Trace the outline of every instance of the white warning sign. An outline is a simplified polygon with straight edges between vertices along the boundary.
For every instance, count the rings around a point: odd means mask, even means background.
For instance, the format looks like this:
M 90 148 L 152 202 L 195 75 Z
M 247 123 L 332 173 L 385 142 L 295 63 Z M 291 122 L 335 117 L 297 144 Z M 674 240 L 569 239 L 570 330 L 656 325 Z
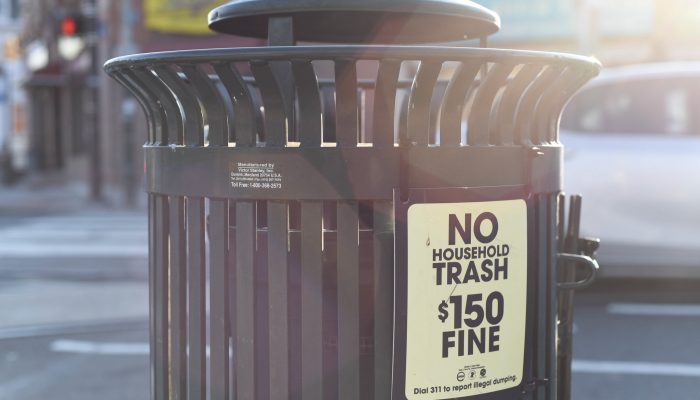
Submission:
M 405 395 L 408 400 L 435 400 L 468 397 L 513 388 L 521 383 L 523 371 L 525 337 L 527 274 L 527 208 L 524 200 L 462 203 L 415 204 L 408 209 L 408 278 L 406 380 Z

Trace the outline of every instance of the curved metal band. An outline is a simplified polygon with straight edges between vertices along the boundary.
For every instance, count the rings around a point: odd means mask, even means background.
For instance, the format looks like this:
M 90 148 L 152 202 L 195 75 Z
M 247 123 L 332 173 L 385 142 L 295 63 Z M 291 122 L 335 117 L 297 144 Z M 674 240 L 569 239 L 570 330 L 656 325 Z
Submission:
M 147 190 L 153 193 L 182 196 L 263 200 L 390 200 L 400 181 L 399 147 L 387 148 L 360 147 L 354 148 L 328 147 L 312 148 L 290 147 L 281 148 L 259 147 L 249 148 L 227 147 L 215 147 L 145 146 Z M 495 147 L 428 148 L 412 147 L 407 152 L 411 172 L 408 184 L 411 188 L 477 187 L 490 186 L 524 186 L 532 193 L 550 193 L 561 191 L 561 178 L 562 148 L 558 146 L 541 147 L 536 149 L 516 146 Z
M 376 46 L 348 45 L 346 46 L 302 46 L 214 49 L 150 53 L 122 56 L 109 61 L 104 65 L 108 73 L 113 73 L 120 69 L 133 67 L 139 65 L 170 65 L 174 63 L 198 63 L 215 61 L 247 61 L 251 60 L 286 61 L 293 59 L 326 60 L 341 58 L 358 58 L 370 60 L 396 59 L 458 61 L 479 60 L 486 62 L 501 62 L 507 59 L 514 62 L 525 63 L 546 63 L 550 65 L 577 65 L 585 69 L 598 70 L 602 67 L 596 60 L 587 57 L 558 53 L 502 49 L 463 48 L 440 46 Z

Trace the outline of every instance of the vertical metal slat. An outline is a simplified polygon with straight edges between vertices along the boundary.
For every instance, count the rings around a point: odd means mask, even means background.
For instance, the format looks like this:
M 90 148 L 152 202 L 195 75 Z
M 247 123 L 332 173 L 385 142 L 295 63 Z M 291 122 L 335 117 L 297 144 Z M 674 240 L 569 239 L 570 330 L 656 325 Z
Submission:
M 391 59 L 381 60 L 377 78 L 374 98 L 373 121 L 373 142 L 375 147 L 393 147 L 394 143 L 394 119 L 397 87 L 401 64 L 400 60 Z
M 547 237 L 549 230 L 548 221 L 548 203 L 546 195 L 537 195 L 536 199 L 537 241 L 537 281 L 536 285 L 537 289 L 537 304 L 535 356 L 536 363 L 535 372 L 536 379 L 545 379 L 547 376 L 548 347 L 546 341 L 548 329 L 548 306 L 547 301 L 548 263 L 549 259 L 548 254 L 548 244 Z M 535 398 L 539 400 L 546 400 L 546 387 L 539 385 L 536 390 Z
M 143 88 L 158 99 L 157 103 L 165 114 L 160 116 L 165 118 L 160 123 L 160 135 L 157 135 L 159 143 L 180 143 L 183 133 L 183 123 L 182 114 L 177 103 L 177 99 L 164 83 L 156 78 L 151 71 L 144 69 L 134 69 L 132 72 L 136 78 L 140 81 Z
M 231 135 L 232 127 L 229 126 L 225 104 L 213 81 L 209 78 L 208 74 L 202 71 L 196 66 L 184 66 L 183 71 L 193 87 L 196 94 L 201 103 L 201 107 L 206 115 L 209 128 L 208 139 L 211 144 L 218 146 L 227 146 Z
M 301 316 L 302 341 L 301 346 L 302 368 L 302 400 L 323 400 L 323 331 L 322 327 L 323 297 L 322 244 L 322 202 L 307 201 L 302 203 L 301 212 Z
M 495 124 L 490 128 L 489 137 L 495 138 L 496 142 L 506 145 L 514 144 L 515 139 L 517 105 L 524 91 L 527 87 L 537 76 L 542 71 L 543 66 L 536 64 L 528 64 L 523 66 L 512 80 L 507 86 L 502 97 Z
M 339 147 L 356 147 L 358 140 L 358 98 L 357 75 L 356 65 L 354 60 L 338 60 L 335 64 L 336 106 L 336 134 L 337 142 Z
M 322 142 L 322 131 L 323 127 L 321 98 L 317 78 L 313 66 L 310 61 L 302 60 L 294 60 L 292 63 L 292 70 L 298 98 L 299 112 L 299 130 L 298 135 L 301 147 L 320 147 Z
M 154 94 L 149 91 L 144 89 L 145 84 L 141 80 L 133 71 L 125 71 L 122 80 L 142 105 L 147 117 L 149 125 L 149 142 L 153 144 L 167 144 L 167 132 L 164 131 L 166 118 L 163 109 L 159 106 Z
M 235 292 L 236 324 L 235 339 L 236 391 L 236 400 L 255 400 L 255 350 L 254 289 L 255 285 L 254 276 L 254 261 L 256 233 L 255 214 L 255 202 L 249 201 L 238 201 L 236 205 L 236 285 Z
M 228 286 L 227 265 L 229 256 L 228 247 L 228 201 L 223 199 L 210 199 L 210 258 L 211 262 L 210 279 L 210 372 L 211 400 L 229 400 L 229 355 Z
M 469 145 L 486 145 L 490 144 L 489 130 L 490 116 L 496 96 L 499 90 L 505 83 L 510 73 L 512 72 L 514 65 L 509 63 L 498 63 L 490 70 L 481 86 L 479 88 L 469 116 L 468 124 L 469 130 Z
M 169 369 L 168 342 L 168 279 L 167 275 L 168 261 L 168 205 L 166 196 L 156 195 L 155 200 L 155 219 L 155 241 L 154 264 L 155 300 L 154 314 L 155 318 L 155 348 L 153 349 L 155 360 L 155 400 L 163 400 L 170 399 L 168 376 Z
M 359 283 L 359 231 L 358 202 L 344 201 L 338 203 L 337 230 L 337 271 L 338 293 L 338 330 L 339 400 L 360 400 L 360 321 L 359 308 L 360 302 Z
M 288 304 L 288 266 L 287 262 L 288 254 L 288 210 L 286 202 L 274 201 L 268 201 L 268 265 L 270 278 L 269 283 L 269 318 L 270 374 L 270 400 L 289 400 L 289 365 L 288 314 L 287 310 Z
M 287 114 L 287 109 L 281 88 L 269 63 L 260 61 L 254 61 L 250 63 L 251 70 L 258 86 L 264 107 L 264 128 L 266 145 L 276 147 L 283 146 L 287 143 L 289 121 L 291 120 Z
M 547 367 L 547 375 L 549 379 L 549 383 L 547 389 L 547 400 L 555 400 L 557 391 L 557 286 L 556 259 L 558 251 L 557 246 L 557 194 L 547 194 L 548 230 L 548 255 L 549 259 L 547 265 L 547 303 L 549 307 L 548 311 L 547 342 L 548 346 Z
M 459 146 L 461 142 L 462 115 L 469 90 L 473 85 L 477 75 L 482 66 L 482 62 L 462 62 L 453 76 L 449 83 L 443 100 L 440 124 L 440 146 Z
M 235 140 L 238 145 L 255 145 L 256 141 L 257 124 L 256 121 L 257 113 L 253 104 L 253 100 L 250 92 L 246 84 L 238 71 L 231 65 L 227 63 L 215 63 L 214 68 L 223 85 L 228 90 L 234 113 L 234 119 L 228 123 L 234 125 L 228 127 L 234 131 Z
M 393 299 L 394 271 L 393 248 L 394 244 L 393 209 L 393 202 L 379 201 L 374 203 L 373 223 L 374 235 L 373 239 L 374 253 L 374 364 L 375 400 L 391 399 L 392 360 L 393 350 Z
M 157 209 L 156 202 L 156 195 L 148 194 L 148 219 L 149 251 L 148 255 L 149 265 L 149 356 L 150 394 L 150 399 L 156 400 L 156 350 L 157 346 L 156 337 L 156 327 L 157 323 L 156 314 L 156 289 L 157 284 L 156 277 L 156 238 L 157 234 L 156 213 Z
M 200 198 L 188 198 L 186 207 L 187 239 L 187 265 L 188 319 L 187 328 L 188 358 L 187 368 L 189 380 L 188 385 L 188 400 L 206 400 L 206 323 L 205 244 L 204 209 L 204 200 Z
M 433 91 L 442 67 L 442 62 L 430 62 L 422 61 L 412 85 L 409 101 L 407 118 L 408 118 L 407 126 L 409 141 L 420 147 L 428 146 L 430 133 L 430 125 L 431 103 Z
M 203 130 L 204 126 L 201 109 L 195 92 L 192 87 L 182 80 L 179 75 L 167 66 L 162 66 L 152 69 L 157 75 L 177 97 L 182 107 L 182 116 L 184 123 L 184 131 L 182 140 L 187 143 L 191 143 L 200 145 L 204 143 L 204 134 Z
M 516 144 L 530 145 L 533 144 L 532 135 L 534 131 L 534 124 L 536 120 L 534 113 L 537 108 L 538 103 L 542 95 L 547 89 L 557 78 L 562 72 L 562 67 L 554 66 L 546 69 L 532 82 L 521 96 L 517 109 L 515 126 L 517 127 L 515 140 Z
M 169 331 L 170 337 L 170 374 L 171 400 L 178 400 L 185 399 L 187 387 L 187 372 L 186 367 L 187 363 L 186 348 L 186 284 L 185 241 L 184 208 L 184 198 L 174 196 L 169 198 L 169 291 L 170 325 Z

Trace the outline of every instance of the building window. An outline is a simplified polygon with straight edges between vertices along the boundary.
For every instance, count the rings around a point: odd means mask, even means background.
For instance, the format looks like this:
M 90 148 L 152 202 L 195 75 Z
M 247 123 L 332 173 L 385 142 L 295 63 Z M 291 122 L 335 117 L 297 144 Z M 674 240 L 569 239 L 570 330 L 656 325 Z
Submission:
M 20 0 L 11 0 L 11 18 L 15 20 L 20 18 Z

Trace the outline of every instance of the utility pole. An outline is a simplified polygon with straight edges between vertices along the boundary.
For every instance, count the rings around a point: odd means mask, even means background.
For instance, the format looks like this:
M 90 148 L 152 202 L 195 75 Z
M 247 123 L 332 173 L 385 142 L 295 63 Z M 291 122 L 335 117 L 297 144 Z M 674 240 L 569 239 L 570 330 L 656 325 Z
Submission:
M 100 61 L 99 57 L 100 29 L 98 14 L 97 0 L 84 0 L 83 7 L 83 13 L 86 17 L 87 29 L 86 42 L 90 56 L 91 63 L 88 81 L 89 97 L 90 101 L 86 103 L 85 114 L 89 126 L 91 130 L 90 141 L 90 192 L 92 200 L 97 201 L 103 201 L 102 160 L 100 125 L 100 104 L 99 87 Z

